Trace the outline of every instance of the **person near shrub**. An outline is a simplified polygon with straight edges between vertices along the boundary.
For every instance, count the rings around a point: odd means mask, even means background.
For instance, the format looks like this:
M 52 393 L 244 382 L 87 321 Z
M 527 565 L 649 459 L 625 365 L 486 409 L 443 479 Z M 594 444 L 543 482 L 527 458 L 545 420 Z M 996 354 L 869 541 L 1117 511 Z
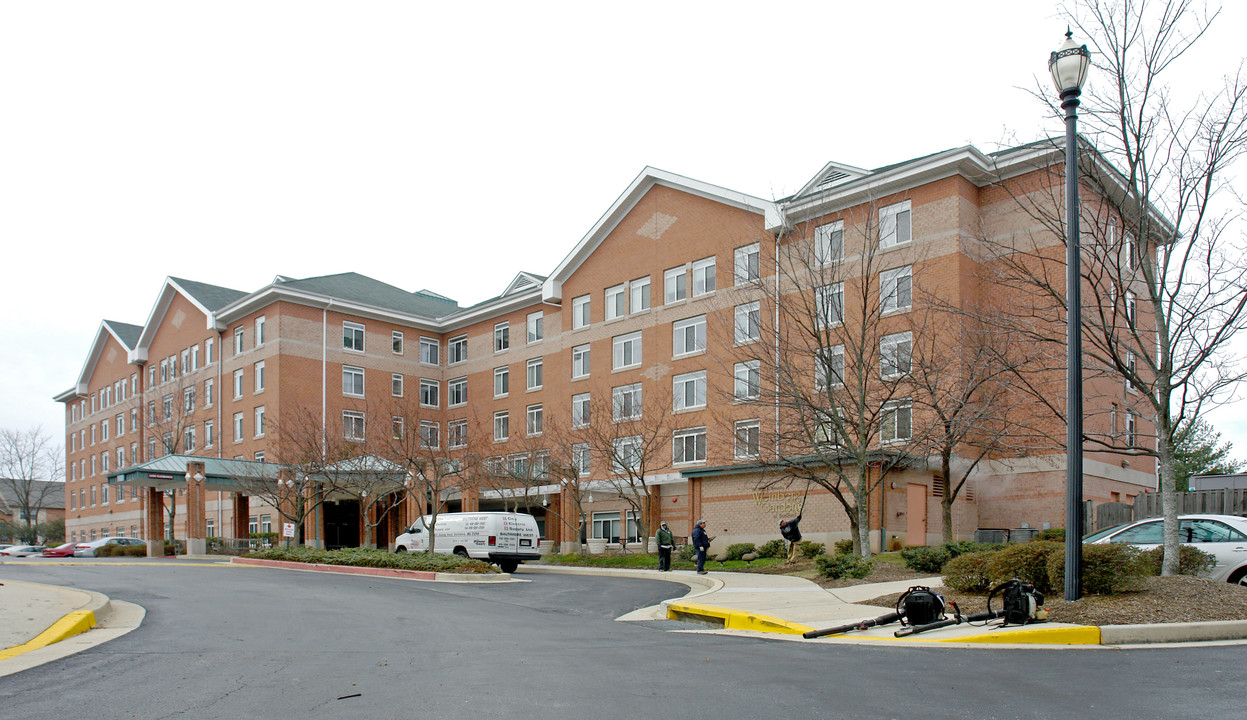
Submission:
M 782 536 L 789 544 L 787 563 L 791 564 L 796 562 L 798 555 L 798 544 L 802 537 L 798 525 L 799 521 L 803 518 L 799 513 L 795 518 L 787 520 L 780 519 L 779 523 L 780 531 Z
M 699 520 L 692 532 L 691 537 L 692 544 L 696 551 L 696 570 L 698 574 L 706 574 L 704 567 L 707 553 L 711 543 L 712 537 L 708 535 L 705 529 L 706 520 Z
M 671 557 L 674 544 L 674 535 L 670 530 L 666 522 L 661 522 L 660 528 L 656 534 L 656 541 L 658 546 L 659 562 L 659 571 L 670 571 L 671 567 Z

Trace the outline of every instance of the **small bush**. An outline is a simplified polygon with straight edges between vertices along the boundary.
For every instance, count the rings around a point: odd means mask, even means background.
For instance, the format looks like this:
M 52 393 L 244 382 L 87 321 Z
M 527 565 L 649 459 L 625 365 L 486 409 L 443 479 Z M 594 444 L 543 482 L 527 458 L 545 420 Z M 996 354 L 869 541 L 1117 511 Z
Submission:
M 902 549 L 900 554 L 907 567 L 916 572 L 927 573 L 939 573 L 952 556 L 945 547 L 934 547 L 916 546 Z
M 726 560 L 741 560 L 744 555 L 748 553 L 756 553 L 756 546 L 752 543 L 736 543 L 728 546 L 726 553 Z
M 963 540 L 945 544 L 940 546 L 947 551 L 952 558 L 967 554 L 981 552 L 998 550 L 1005 546 L 1000 544 L 984 543 Z
M 690 544 L 685 544 L 679 551 L 677 557 L 680 561 L 689 562 L 694 560 L 696 555 L 696 549 Z
M 845 577 L 860 579 L 866 577 L 873 569 L 873 561 L 851 554 L 836 554 L 834 555 L 820 555 L 815 558 L 815 564 L 820 574 L 831 579 L 837 579 Z
M 1138 590 L 1142 577 L 1148 573 L 1147 564 L 1138 549 L 1126 544 L 1084 544 L 1082 554 L 1082 590 L 1088 594 L 1106 595 Z M 1063 551 L 1051 554 L 1048 561 L 1048 572 L 1051 588 L 1064 587 L 1065 556 Z
M 802 555 L 807 558 L 815 558 L 825 553 L 825 544 L 811 541 L 800 541 L 798 545 L 799 550 Z
M 777 558 L 786 557 L 786 547 L 787 543 L 781 539 L 771 539 L 757 549 L 757 553 L 760 558 Z
M 1045 541 L 1064 542 L 1065 538 L 1065 532 L 1064 528 L 1049 528 L 1040 531 L 1033 536 L 1032 541 Z
M 853 539 L 842 539 L 835 541 L 833 546 L 837 554 L 853 554 Z
M 1215 556 L 1191 545 L 1179 545 L 1179 575 L 1205 575 L 1217 565 Z M 1146 572 L 1157 576 L 1161 574 L 1164 551 L 1163 545 L 1141 553 L 1140 559 Z M 1084 545 L 1084 557 L 1086 548 L 1092 545 Z
M 997 583 L 1012 579 L 1016 579 L 1033 584 L 1039 591 L 1046 594 L 1052 592 L 1049 576 L 1049 557 L 1054 554 L 1063 554 L 1064 544 L 1047 541 L 1033 541 L 1027 543 L 1011 544 L 1002 549 L 991 554 L 987 567 L 993 583 Z
M 139 557 L 145 557 L 147 554 L 147 547 L 144 545 L 129 545 L 127 546 L 116 546 L 114 552 L 114 556 Z
M 952 589 L 964 592 L 986 592 L 992 588 L 992 577 L 988 569 L 988 565 L 995 552 L 991 550 L 960 555 L 951 559 L 944 565 L 943 570 L 945 585 Z

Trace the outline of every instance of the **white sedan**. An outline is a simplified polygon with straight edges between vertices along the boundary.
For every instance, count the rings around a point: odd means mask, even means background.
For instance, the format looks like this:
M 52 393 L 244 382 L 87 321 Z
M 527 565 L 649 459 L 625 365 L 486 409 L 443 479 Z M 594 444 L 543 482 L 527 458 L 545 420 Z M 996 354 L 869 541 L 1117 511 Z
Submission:
M 1191 545 L 1214 556 L 1217 563 L 1208 575 L 1209 579 L 1247 585 L 1247 518 L 1237 516 L 1192 514 L 1179 516 L 1179 543 Z M 1150 550 L 1163 544 L 1163 518 L 1150 518 L 1117 526 L 1095 533 L 1084 538 L 1084 543 L 1124 543 L 1137 546 L 1143 550 Z
M 4 555 L 16 557 L 24 557 L 41 554 L 45 546 L 25 545 L 15 545 L 0 550 L 0 555 Z

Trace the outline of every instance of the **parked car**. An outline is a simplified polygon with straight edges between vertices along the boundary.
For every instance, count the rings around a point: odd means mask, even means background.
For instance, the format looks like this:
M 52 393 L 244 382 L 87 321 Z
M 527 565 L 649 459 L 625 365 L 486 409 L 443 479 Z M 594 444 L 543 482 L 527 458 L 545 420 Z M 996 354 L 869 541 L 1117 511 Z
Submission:
M 1179 541 L 1211 554 L 1216 558 L 1216 564 L 1208 575 L 1209 579 L 1247 585 L 1247 518 L 1235 516 L 1193 514 L 1179 516 Z M 1163 545 L 1163 518 L 1150 518 L 1109 528 L 1084 537 L 1084 543 L 1126 543 L 1147 550 Z
M 133 545 L 146 545 L 145 541 L 133 538 L 117 537 L 111 537 L 109 538 L 103 538 L 83 543 L 78 543 L 75 547 L 73 554 L 74 557 L 95 557 L 97 549 L 105 545 L 120 545 L 124 546 Z
M 76 543 L 72 542 L 68 542 L 53 548 L 45 548 L 41 554 L 44 557 L 73 557 Z
M 34 555 L 38 555 L 44 550 L 44 546 L 28 545 L 16 545 L 0 550 L 0 555 L 19 557 L 24 557 Z

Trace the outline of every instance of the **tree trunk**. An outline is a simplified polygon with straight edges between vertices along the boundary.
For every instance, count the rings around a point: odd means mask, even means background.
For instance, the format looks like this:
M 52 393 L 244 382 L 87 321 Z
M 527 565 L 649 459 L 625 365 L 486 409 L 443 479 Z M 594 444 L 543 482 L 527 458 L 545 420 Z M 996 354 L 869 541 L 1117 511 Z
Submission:
M 869 493 L 865 486 L 860 486 L 855 494 L 857 502 L 855 510 L 856 518 L 857 549 L 860 556 L 866 559 L 872 555 L 870 547 L 870 520 Z
M 1172 442 L 1162 433 L 1158 443 L 1162 505 L 1164 520 L 1164 551 L 1161 572 L 1161 576 L 1172 576 L 1179 574 L 1179 529 L 1177 517 L 1178 500 L 1175 483 L 1175 472 Z

